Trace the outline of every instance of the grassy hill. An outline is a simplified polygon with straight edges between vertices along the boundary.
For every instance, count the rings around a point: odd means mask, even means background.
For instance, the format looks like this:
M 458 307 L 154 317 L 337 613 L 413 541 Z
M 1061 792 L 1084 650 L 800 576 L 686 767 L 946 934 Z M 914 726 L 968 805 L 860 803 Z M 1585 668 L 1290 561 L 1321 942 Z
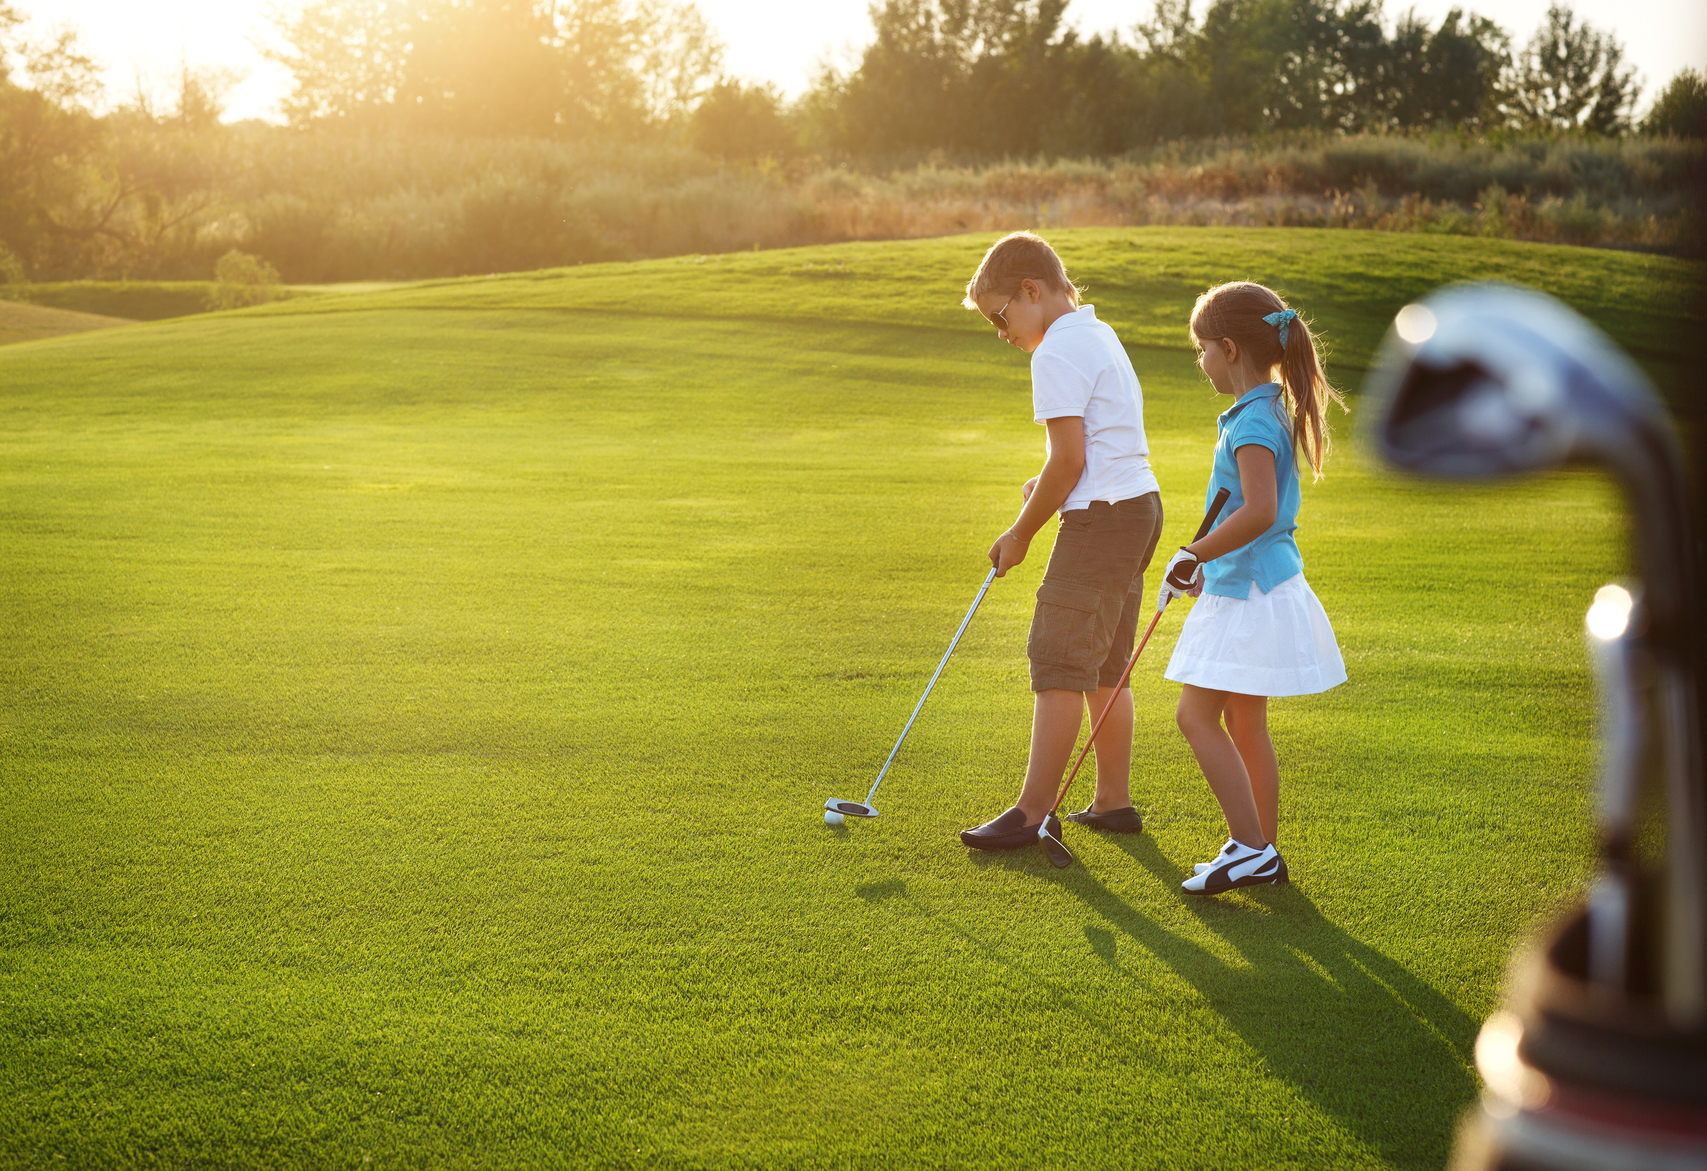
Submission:
M 132 320 L 155 321 L 206 313 L 219 287 L 215 281 L 119 281 L 77 280 L 73 281 L 34 283 L 24 287 L 22 293 L 32 302 L 40 306 Z M 387 287 L 386 282 L 364 282 L 341 286 L 283 286 L 272 289 L 273 299 L 285 299 L 336 291 L 372 289 Z
M 130 320 L 17 302 L 0 300 L 0 345 L 29 341 L 131 324 Z
M 1331 359 L 1343 382 L 1354 388 L 1398 307 L 1445 283 L 1467 280 L 1504 280 L 1545 289 L 1572 305 L 1629 349 L 1670 398 L 1682 394 L 1695 329 L 1689 296 L 1700 265 L 1664 256 L 1497 240 L 1323 229 L 1081 229 L 1050 232 L 1076 280 L 1130 347 L 1189 349 L 1186 325 L 1194 298 L 1211 284 L 1237 279 L 1257 280 L 1279 290 L 1316 322 L 1331 343 Z M 384 307 L 601 311 L 680 317 L 798 322 L 868 322 L 978 334 L 981 320 L 959 306 L 958 294 L 971 274 L 966 257 L 994 237 L 964 236 L 933 240 L 844 245 L 609 264 L 449 281 L 423 282 L 395 292 L 341 299 L 338 308 L 354 312 Z M 309 300 L 289 307 L 310 314 L 328 307 Z
M 1273 705 L 1290 887 L 1190 903 L 1176 884 L 1225 837 L 1215 805 L 1171 719 L 1178 688 L 1160 679 L 1184 610 L 1169 612 L 1136 675 L 1135 797 L 1149 826 L 1138 840 L 1071 834 L 1081 865 L 1057 873 L 1037 853 L 968 857 L 952 835 L 1005 807 L 1024 765 L 1030 707 L 1022 647 L 1048 540 L 992 591 L 885 786 L 879 821 L 834 832 L 819 820 L 826 796 L 862 796 L 987 568 L 983 556 L 1042 457 L 1023 360 L 955 304 L 987 236 L 580 268 L 316 299 L 6 348 L 0 366 L 0 1036 L 0 1163 L 490 1166 L 1439 1166 L 1476 1085 L 1469 1050 L 1514 939 L 1584 885 L 1591 857 L 1592 696 L 1580 620 L 1595 587 L 1627 570 L 1614 491 L 1586 472 L 1472 492 L 1393 479 L 1347 440 L 1306 498 L 1299 541 L 1352 673 L 1335 692 Z M 1318 319 L 1352 382 L 1396 306 L 1438 281 L 1500 275 L 1552 288 L 1631 345 L 1662 381 L 1681 377 L 1677 306 L 1696 269 L 1651 257 L 1458 239 L 1341 233 L 1140 230 L 1055 233 L 1090 299 L 1132 342 L 1168 515 L 1164 548 L 1196 525 L 1218 406 L 1185 346 L 1184 312 L 1206 282 L 1247 276 L 1276 283 Z

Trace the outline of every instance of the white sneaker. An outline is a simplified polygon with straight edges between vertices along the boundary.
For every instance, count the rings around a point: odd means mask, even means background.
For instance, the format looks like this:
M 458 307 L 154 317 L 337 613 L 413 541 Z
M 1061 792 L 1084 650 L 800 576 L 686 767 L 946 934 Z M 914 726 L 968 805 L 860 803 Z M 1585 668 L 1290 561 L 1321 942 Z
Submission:
M 1216 867 L 1220 863 L 1217 861 L 1194 863 L 1193 874 L 1199 875 Z M 1277 883 L 1284 883 L 1289 881 L 1284 860 L 1282 860 L 1281 875 L 1273 881 Z
M 1195 863 L 1193 869 L 1194 876 L 1203 874 L 1221 865 L 1230 856 L 1229 851 L 1236 853 L 1243 851 L 1259 852 L 1230 837 L 1213 861 Z
M 1230 838 L 1213 862 L 1198 865 L 1193 876 L 1182 882 L 1182 888 L 1189 893 L 1215 894 L 1240 887 L 1288 882 L 1287 866 L 1272 843 L 1259 850 Z

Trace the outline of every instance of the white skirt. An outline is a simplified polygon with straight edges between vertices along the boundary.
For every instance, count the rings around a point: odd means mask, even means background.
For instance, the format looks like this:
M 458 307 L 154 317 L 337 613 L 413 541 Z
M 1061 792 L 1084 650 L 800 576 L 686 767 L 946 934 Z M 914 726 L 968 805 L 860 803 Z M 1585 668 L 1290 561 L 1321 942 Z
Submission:
M 1268 697 L 1295 696 L 1323 692 L 1347 680 L 1346 671 L 1328 616 L 1300 572 L 1264 594 L 1253 580 L 1246 600 L 1206 594 L 1197 598 L 1183 626 L 1164 676 L 1170 680 L 1213 690 Z

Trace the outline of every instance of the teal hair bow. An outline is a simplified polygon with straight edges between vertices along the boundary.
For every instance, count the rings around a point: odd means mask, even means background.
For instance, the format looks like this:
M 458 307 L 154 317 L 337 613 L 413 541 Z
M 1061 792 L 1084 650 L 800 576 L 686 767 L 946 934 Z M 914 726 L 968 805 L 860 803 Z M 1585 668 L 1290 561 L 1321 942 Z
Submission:
M 1280 344 L 1284 350 L 1288 339 L 1288 323 L 1297 317 L 1296 312 L 1290 308 L 1266 315 L 1262 319 L 1267 323 L 1278 327 Z

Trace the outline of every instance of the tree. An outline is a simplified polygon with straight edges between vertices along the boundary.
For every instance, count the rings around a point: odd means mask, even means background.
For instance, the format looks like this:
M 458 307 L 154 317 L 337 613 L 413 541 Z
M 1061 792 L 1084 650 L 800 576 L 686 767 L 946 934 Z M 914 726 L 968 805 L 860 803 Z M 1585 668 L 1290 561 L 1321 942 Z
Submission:
M 413 128 L 479 136 L 514 134 L 549 136 L 573 114 L 573 99 L 566 84 L 566 64 L 554 43 L 557 33 L 551 12 L 530 0 L 441 0 L 419 4 L 413 12 L 411 42 L 404 53 L 394 104 Z
M 1500 78 L 1510 66 L 1509 37 L 1497 24 L 1481 16 L 1465 16 L 1461 9 L 1452 8 L 1432 32 L 1413 10 L 1398 19 L 1391 41 L 1392 59 L 1388 77 L 1389 95 L 1384 105 L 1387 128 L 1422 128 L 1439 125 L 1474 127 L 1499 120 Z
M 886 0 L 880 10 L 873 5 L 874 41 L 864 52 L 859 68 L 841 84 L 838 104 L 840 145 L 860 154 L 875 155 L 958 145 L 966 139 L 963 98 L 970 66 L 967 31 L 975 16 L 962 4 L 959 12 L 941 12 L 935 0 Z
M 283 13 L 274 20 L 280 43 L 264 48 L 263 55 L 285 67 L 294 77 L 293 93 L 282 105 L 291 123 L 299 125 L 323 121 L 356 121 L 390 108 L 403 87 L 416 6 L 407 0 L 315 0 L 292 14 Z
M 80 48 L 75 32 L 65 28 L 55 30 L 44 40 L 29 40 L 23 35 L 24 17 L 14 6 L 0 0 L 0 241 L 26 271 L 42 276 L 76 266 L 81 256 L 104 234 L 127 194 L 96 164 L 104 132 L 87 107 L 101 90 L 100 74 L 92 58 Z
M 0 82 L 29 89 L 57 106 L 84 110 L 104 90 L 98 63 L 82 48 L 78 33 L 70 25 L 60 25 L 49 32 L 45 40 L 26 40 L 21 33 L 26 19 L 20 10 L 5 0 L 0 0 Z
M 556 40 L 566 71 L 565 107 L 561 123 L 570 134 L 583 135 L 602 128 L 631 127 L 644 119 L 645 103 L 644 86 L 636 68 L 643 37 L 643 14 L 624 0 L 570 0 L 556 16 Z
M 1152 21 L 1139 23 L 1134 29 L 1139 43 L 1129 55 L 1128 75 L 1134 109 L 1128 121 L 1129 146 L 1213 133 L 1217 126 L 1199 52 L 1199 31 L 1194 24 L 1188 0 L 1156 0 Z
M 1072 73 L 1070 61 L 1077 37 L 1059 30 L 1067 0 L 887 0 L 871 11 L 876 34 L 856 70 L 845 77 L 830 71 L 820 78 L 819 94 L 807 102 L 807 109 L 831 110 L 827 135 L 837 147 L 868 156 L 914 153 L 940 148 L 983 153 L 1029 154 L 1051 145 L 1049 131 L 1059 121 Z
M 293 123 L 374 124 L 479 136 L 628 134 L 683 115 L 715 76 L 723 49 L 695 7 L 656 0 L 313 0 L 275 23 L 281 41 L 266 53 L 293 73 L 296 87 L 285 108 Z
M 745 86 L 736 80 L 724 79 L 715 84 L 699 102 L 691 117 L 690 135 L 694 148 L 711 157 L 732 161 L 751 161 L 766 157 L 779 158 L 792 153 L 796 139 L 783 112 L 781 98 L 771 86 Z
M 186 60 L 181 60 L 169 95 L 162 95 L 159 86 L 140 73 L 136 76 L 130 100 L 122 109 L 122 113 L 140 115 L 143 119 L 158 124 L 168 124 L 194 131 L 205 131 L 218 125 L 225 111 L 228 93 L 244 77 L 241 72 L 227 68 L 190 66 Z
M 725 46 L 694 4 L 662 4 L 650 1 L 642 10 L 639 52 L 646 110 L 653 120 L 663 122 L 687 117 L 719 81 Z
M 1359 130 L 1381 120 L 1382 94 L 1388 85 L 1389 53 L 1376 0 L 1212 0 L 1186 55 L 1204 82 L 1218 131 L 1237 133 L 1295 129 Z
M 1642 125 L 1643 133 L 1651 135 L 1667 135 L 1683 138 L 1707 138 L 1707 82 L 1701 73 L 1691 69 L 1683 69 L 1662 91 Z
M 1623 65 L 1624 48 L 1614 37 L 1577 20 L 1569 7 L 1556 3 L 1548 11 L 1546 19 L 1516 60 L 1510 83 L 1510 109 L 1513 122 L 1522 127 L 1543 130 L 1578 130 L 1593 134 L 1614 135 L 1629 130 L 1632 111 L 1640 90 L 1634 67 Z

